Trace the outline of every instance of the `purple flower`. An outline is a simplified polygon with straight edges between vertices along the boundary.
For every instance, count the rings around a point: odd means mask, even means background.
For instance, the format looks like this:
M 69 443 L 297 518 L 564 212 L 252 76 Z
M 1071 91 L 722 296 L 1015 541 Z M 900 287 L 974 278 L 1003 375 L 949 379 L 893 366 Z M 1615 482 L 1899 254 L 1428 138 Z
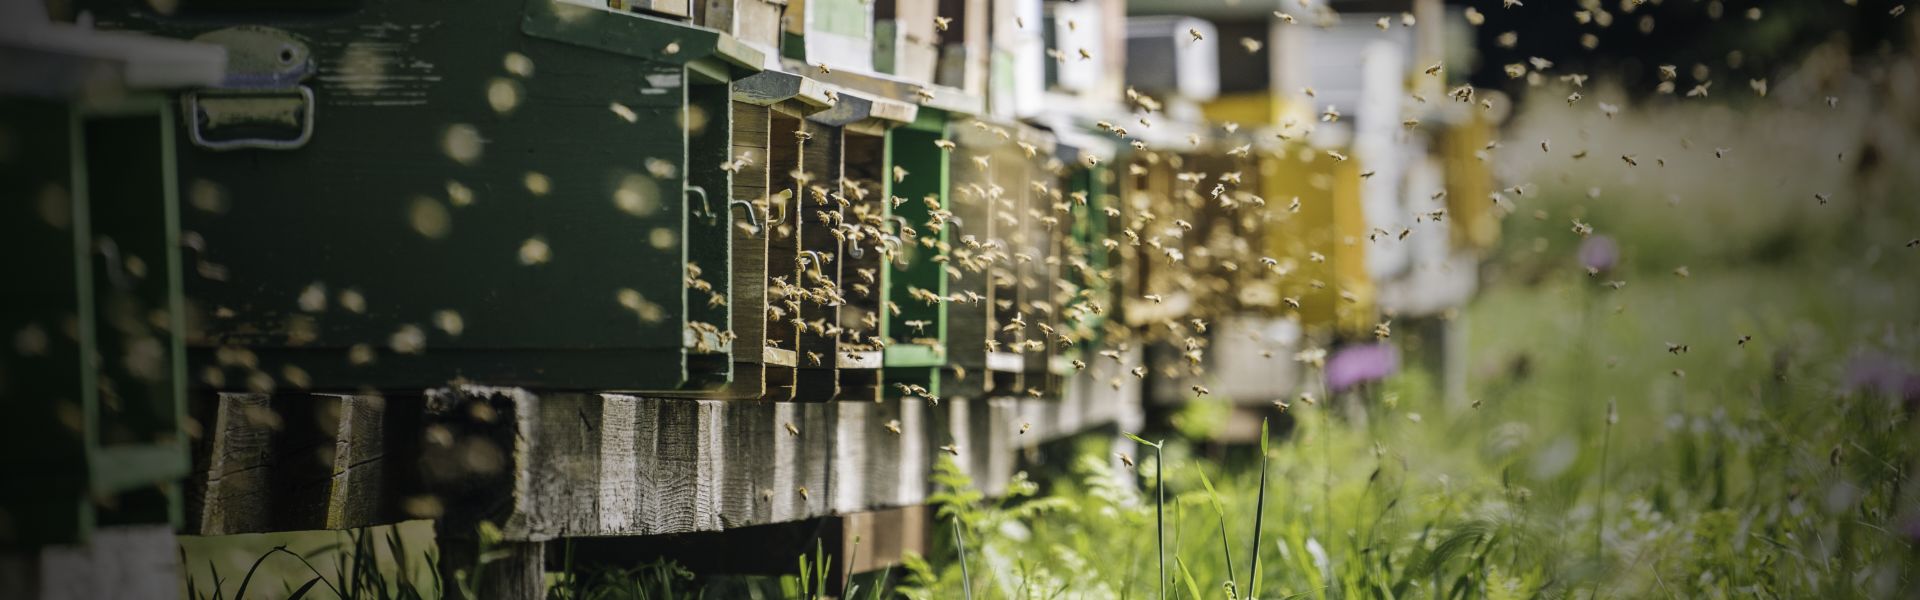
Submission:
M 1381 380 L 1394 373 L 1398 367 L 1399 357 L 1397 348 L 1385 343 L 1371 343 L 1346 347 L 1335 352 L 1326 362 L 1325 374 L 1329 391 L 1337 393 L 1365 383 Z
M 1901 537 L 1905 539 L 1909 544 L 1920 547 L 1920 518 L 1910 515 L 1897 525 L 1897 529 Z
M 1617 243 L 1610 237 L 1603 235 L 1597 235 L 1585 239 L 1578 250 L 1578 259 L 1591 275 L 1609 271 L 1615 267 L 1619 259 L 1619 249 Z
M 1920 377 L 1910 371 L 1903 362 L 1896 358 L 1876 352 L 1867 352 L 1855 356 L 1848 362 L 1842 388 L 1846 394 L 1866 393 L 1893 396 L 1904 396 Z

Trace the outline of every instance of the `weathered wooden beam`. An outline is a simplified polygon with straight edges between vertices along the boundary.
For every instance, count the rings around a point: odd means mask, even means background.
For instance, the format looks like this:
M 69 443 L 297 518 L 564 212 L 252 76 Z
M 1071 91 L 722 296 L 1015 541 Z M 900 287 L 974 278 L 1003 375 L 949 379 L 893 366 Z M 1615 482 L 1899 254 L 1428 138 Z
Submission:
M 430 471 L 459 470 L 494 451 L 504 452 L 501 478 L 452 481 L 436 475 L 452 521 L 470 523 L 487 519 L 500 524 L 508 539 L 538 541 L 570 537 L 640 536 L 711 531 L 879 510 L 922 503 L 931 490 L 928 474 L 946 453 L 989 494 L 1002 493 L 1018 465 L 1017 449 L 1097 425 L 1095 409 L 1061 411 L 1062 400 L 999 398 L 945 401 L 933 406 L 918 398 L 877 402 L 754 402 L 647 398 L 617 394 L 535 394 L 521 390 L 468 386 L 432 394 L 442 429 L 422 460 Z M 1102 394 L 1108 404 L 1122 401 Z
M 435 532 L 439 574 L 443 587 L 449 597 L 461 596 L 468 592 L 479 598 L 510 600 L 536 600 L 545 598 L 545 544 L 540 542 L 504 540 L 489 540 L 482 542 L 476 529 L 453 526 L 447 521 L 435 521 Z M 484 554 L 489 560 L 483 564 L 479 561 Z
M 212 427 L 195 446 L 196 468 L 187 481 L 187 517 L 184 532 L 211 535 L 317 529 L 345 529 L 398 522 L 408 517 L 400 508 L 405 499 L 421 491 L 412 458 L 417 455 L 421 433 L 418 398 L 392 399 L 370 395 L 284 394 L 219 394 L 210 399 Z M 388 410 L 396 402 L 403 408 Z

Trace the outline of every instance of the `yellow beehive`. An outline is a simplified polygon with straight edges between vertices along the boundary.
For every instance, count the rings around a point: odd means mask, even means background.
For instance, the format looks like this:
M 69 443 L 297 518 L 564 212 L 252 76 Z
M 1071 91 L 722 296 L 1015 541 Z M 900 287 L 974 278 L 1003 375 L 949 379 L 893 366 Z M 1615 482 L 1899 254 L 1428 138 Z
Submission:
M 1492 125 L 1476 111 L 1470 119 L 1447 127 L 1438 135 L 1437 146 L 1444 166 L 1445 186 L 1453 240 L 1456 246 L 1484 250 L 1492 247 L 1499 239 L 1499 223 L 1490 196 L 1493 191 L 1493 178 L 1489 165 L 1477 155 L 1488 144 L 1492 134 Z
M 1355 160 L 1337 160 L 1324 151 L 1297 144 L 1289 144 L 1262 161 L 1260 182 L 1269 210 L 1275 213 L 1266 230 L 1267 251 L 1286 274 L 1278 279 L 1281 297 L 1297 302 L 1302 325 L 1310 329 L 1332 328 L 1344 332 L 1357 332 L 1372 327 L 1375 291 L 1366 271 L 1365 222 L 1360 203 L 1360 167 Z

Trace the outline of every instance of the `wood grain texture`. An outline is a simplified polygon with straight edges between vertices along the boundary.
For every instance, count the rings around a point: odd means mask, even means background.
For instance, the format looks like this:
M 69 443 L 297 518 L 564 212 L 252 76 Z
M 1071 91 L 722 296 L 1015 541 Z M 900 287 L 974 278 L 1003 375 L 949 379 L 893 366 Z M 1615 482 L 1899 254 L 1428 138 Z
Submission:
M 213 428 L 195 449 L 197 470 L 189 475 L 186 532 L 206 535 L 367 526 L 403 520 L 396 506 L 398 496 L 415 488 L 408 478 L 386 472 L 388 446 L 394 445 L 387 428 L 386 400 L 380 397 L 315 394 L 217 394 L 212 399 Z M 411 427 L 418 421 L 402 420 Z
M 1104 377 L 1124 374 L 1117 362 L 1104 360 L 1065 382 L 1062 399 L 1000 397 L 929 402 L 918 398 L 863 402 L 776 402 L 655 398 L 623 394 L 535 393 L 524 389 L 467 385 L 431 391 L 420 397 L 228 394 L 220 397 L 205 449 L 208 467 L 188 532 L 211 534 L 356 527 L 424 516 L 438 517 L 448 531 L 472 531 L 482 519 L 499 524 L 508 540 L 535 542 L 572 537 L 629 536 L 712 531 L 917 505 L 933 492 L 929 472 L 948 453 L 982 490 L 998 495 L 1020 465 L 1020 449 L 1103 425 L 1137 412 L 1131 384 L 1115 392 Z M 318 485 L 309 502 L 290 500 L 290 494 Z M 302 460 L 314 462 L 316 476 L 288 464 Z M 326 432 L 294 435 L 293 428 L 318 430 L 322 422 Z M 417 512 L 422 498 L 431 500 L 431 512 Z

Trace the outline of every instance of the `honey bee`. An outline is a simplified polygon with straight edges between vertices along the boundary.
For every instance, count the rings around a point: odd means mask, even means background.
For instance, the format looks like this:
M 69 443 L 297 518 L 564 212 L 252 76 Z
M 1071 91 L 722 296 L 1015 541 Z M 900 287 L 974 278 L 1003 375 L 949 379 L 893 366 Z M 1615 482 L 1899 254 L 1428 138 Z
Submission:
M 898 419 L 888 421 L 884 426 L 887 430 L 897 436 L 903 434 L 902 425 Z
M 936 16 L 934 19 L 934 23 L 937 30 L 943 32 L 948 31 L 953 18 Z
M 951 443 L 942 447 L 939 449 L 953 456 L 957 456 L 960 454 L 961 446 Z
M 1115 453 L 1116 456 L 1126 468 L 1131 469 L 1136 468 L 1136 465 L 1132 457 L 1125 453 Z
M 798 428 L 790 422 L 788 422 L 783 424 L 785 429 L 791 437 L 797 437 L 801 434 Z
M 956 148 L 956 144 L 952 140 L 941 139 L 934 142 L 937 147 L 944 151 L 951 151 Z

